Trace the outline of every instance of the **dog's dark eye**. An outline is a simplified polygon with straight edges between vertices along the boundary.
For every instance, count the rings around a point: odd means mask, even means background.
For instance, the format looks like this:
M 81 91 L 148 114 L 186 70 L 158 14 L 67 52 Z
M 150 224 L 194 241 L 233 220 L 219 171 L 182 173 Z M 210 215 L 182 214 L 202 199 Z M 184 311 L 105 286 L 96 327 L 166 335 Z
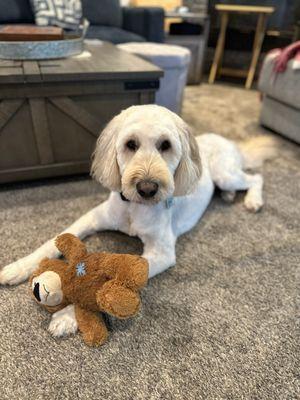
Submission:
M 126 144 L 126 146 L 129 150 L 134 151 L 136 151 L 138 149 L 138 145 L 136 141 L 134 140 L 129 140 Z
M 170 149 L 171 148 L 171 144 L 168 140 L 164 140 L 161 144 L 160 146 L 160 150 L 162 151 L 166 151 Z

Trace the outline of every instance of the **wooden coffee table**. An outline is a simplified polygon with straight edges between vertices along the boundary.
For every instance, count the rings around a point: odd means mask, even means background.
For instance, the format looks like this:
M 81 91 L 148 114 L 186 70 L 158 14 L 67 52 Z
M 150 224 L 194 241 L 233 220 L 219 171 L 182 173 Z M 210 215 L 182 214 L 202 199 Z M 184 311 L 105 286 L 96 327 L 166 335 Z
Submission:
M 59 60 L 37 61 L 10 61 L 0 60 L 0 183 L 14 181 L 88 172 L 90 167 L 90 159 L 97 137 L 106 123 L 123 109 L 133 105 L 154 103 L 155 93 L 159 86 L 159 79 L 163 74 L 162 70 L 141 58 L 122 51 L 108 43 L 86 46 L 87 56 Z

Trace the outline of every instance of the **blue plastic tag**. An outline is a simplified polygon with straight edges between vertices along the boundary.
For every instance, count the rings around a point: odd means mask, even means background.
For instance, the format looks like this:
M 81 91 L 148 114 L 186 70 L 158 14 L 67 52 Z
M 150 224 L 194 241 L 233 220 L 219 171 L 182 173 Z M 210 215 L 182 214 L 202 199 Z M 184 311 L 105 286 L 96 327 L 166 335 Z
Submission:
M 174 199 L 172 196 L 170 199 L 169 197 L 166 201 L 166 208 L 168 209 L 172 207 L 174 203 Z

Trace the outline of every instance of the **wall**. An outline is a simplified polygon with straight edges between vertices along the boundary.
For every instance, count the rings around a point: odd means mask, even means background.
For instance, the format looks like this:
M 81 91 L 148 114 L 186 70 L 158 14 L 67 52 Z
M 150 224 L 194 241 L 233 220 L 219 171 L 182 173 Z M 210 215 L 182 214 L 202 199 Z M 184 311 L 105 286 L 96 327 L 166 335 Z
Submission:
M 138 6 L 157 6 L 162 7 L 166 10 L 169 11 L 183 4 L 181 0 L 131 0 L 131 5 Z M 169 24 L 173 22 L 177 22 L 179 20 L 173 19 L 166 19 L 165 22 L 165 29 L 167 32 L 169 28 Z
M 167 10 L 171 10 L 178 6 L 180 6 L 182 2 L 180 1 L 182 0 L 131 0 L 131 4 L 137 6 L 158 6 L 163 7 Z

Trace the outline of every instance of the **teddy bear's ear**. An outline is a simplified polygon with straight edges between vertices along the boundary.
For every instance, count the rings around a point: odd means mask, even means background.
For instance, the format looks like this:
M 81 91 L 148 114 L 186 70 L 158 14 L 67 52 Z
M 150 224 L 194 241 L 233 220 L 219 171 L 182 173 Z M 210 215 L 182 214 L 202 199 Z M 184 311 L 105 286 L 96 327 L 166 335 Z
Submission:
M 83 257 L 87 255 L 87 251 L 85 245 L 80 240 L 80 239 L 73 235 L 69 233 L 65 233 L 65 234 L 60 235 L 56 238 L 55 242 L 56 246 L 59 250 L 69 262 L 70 263 L 75 263 L 80 261 Z
M 42 259 L 40 262 L 38 267 L 32 274 L 29 281 L 31 285 L 32 280 L 37 276 L 44 272 L 44 271 L 48 269 L 49 265 L 49 263 L 50 259 L 46 257 L 47 258 Z

